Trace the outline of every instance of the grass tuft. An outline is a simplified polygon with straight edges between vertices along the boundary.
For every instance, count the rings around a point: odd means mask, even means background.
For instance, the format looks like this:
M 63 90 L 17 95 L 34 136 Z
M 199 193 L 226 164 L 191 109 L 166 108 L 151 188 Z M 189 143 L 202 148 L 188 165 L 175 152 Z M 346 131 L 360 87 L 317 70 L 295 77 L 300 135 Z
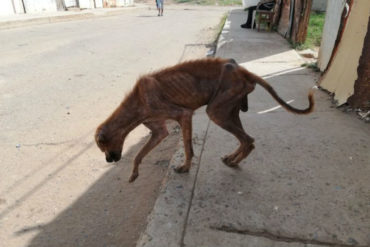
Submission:
M 324 23 L 325 21 L 325 13 L 323 12 L 318 12 L 314 11 L 310 13 L 310 18 L 307 31 L 307 36 L 305 42 L 302 44 L 294 44 L 292 45 L 294 49 L 301 50 L 312 48 L 318 46 L 320 46 L 321 42 L 322 35 Z

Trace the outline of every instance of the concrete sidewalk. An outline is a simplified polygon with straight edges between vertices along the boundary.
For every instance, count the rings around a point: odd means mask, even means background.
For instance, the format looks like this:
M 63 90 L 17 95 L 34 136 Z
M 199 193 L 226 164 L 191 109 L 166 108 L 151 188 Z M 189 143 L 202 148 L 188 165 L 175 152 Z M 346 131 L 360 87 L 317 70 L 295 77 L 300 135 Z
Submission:
M 40 13 L 32 14 L 18 14 L 10 16 L 0 16 L 0 30 L 4 29 L 8 29 L 26 26 L 43 24 L 76 20 L 92 18 L 104 17 L 118 15 L 130 10 L 141 8 L 148 8 L 147 5 L 140 4 L 136 4 L 133 6 L 114 8 L 107 8 L 87 9 L 67 11 L 51 12 Z
M 238 144 L 236 138 L 208 120 L 203 108 L 196 113 L 193 120 L 194 128 L 193 139 L 195 156 L 190 174 L 176 174 L 170 169 L 145 231 L 136 246 L 157 246 L 259 246 L 370 246 L 370 130 L 368 125 L 351 115 L 333 108 L 328 94 L 319 91 L 315 93 L 316 107 L 315 112 L 306 116 L 298 116 L 281 109 L 266 91 L 258 87 L 249 97 L 249 112 L 240 114 L 246 132 L 255 138 L 255 149 L 248 158 L 242 161 L 239 169 L 232 169 L 222 164 L 220 157 L 235 150 Z M 222 57 L 233 58 L 241 65 L 262 76 L 271 83 L 280 96 L 299 109 L 308 106 L 307 94 L 309 89 L 314 85 L 319 75 L 300 66 L 304 62 L 282 37 L 277 34 L 241 29 L 239 25 L 245 21 L 245 12 L 234 9 L 230 14 L 222 33 L 217 54 Z M 172 167 L 182 164 L 184 157 L 182 145 L 171 161 Z

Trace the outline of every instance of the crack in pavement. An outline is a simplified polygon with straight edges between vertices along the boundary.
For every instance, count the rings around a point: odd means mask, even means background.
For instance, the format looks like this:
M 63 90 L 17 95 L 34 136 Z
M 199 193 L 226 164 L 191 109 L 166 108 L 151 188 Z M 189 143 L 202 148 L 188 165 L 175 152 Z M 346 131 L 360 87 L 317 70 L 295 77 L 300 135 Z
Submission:
M 365 245 L 347 244 L 340 242 L 330 242 L 312 239 L 307 239 L 295 237 L 283 236 L 275 234 L 264 229 L 257 230 L 245 229 L 240 229 L 230 226 L 223 225 L 221 226 L 210 226 L 210 229 L 220 231 L 239 234 L 265 238 L 271 240 L 279 242 L 298 243 L 305 244 L 309 244 L 325 246 L 348 247 L 366 247 Z
M 203 138 L 203 142 L 201 147 L 201 151 L 200 151 L 198 163 L 196 173 L 195 175 L 191 193 L 189 204 L 186 214 L 185 220 L 182 233 L 181 235 L 180 246 L 183 247 L 185 246 L 184 240 L 185 238 L 186 231 L 188 224 L 189 217 L 193 199 L 194 197 L 195 189 L 197 181 L 198 174 L 199 172 L 202 159 L 202 156 L 204 149 L 208 132 L 210 125 L 210 120 L 208 120 L 208 122 L 205 133 Z

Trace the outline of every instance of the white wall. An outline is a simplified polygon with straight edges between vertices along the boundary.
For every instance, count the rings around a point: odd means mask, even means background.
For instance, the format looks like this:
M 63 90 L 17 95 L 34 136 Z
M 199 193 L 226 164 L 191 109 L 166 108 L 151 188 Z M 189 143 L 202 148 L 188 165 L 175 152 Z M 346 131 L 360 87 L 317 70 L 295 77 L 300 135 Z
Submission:
M 35 13 L 44 12 L 57 11 L 57 5 L 55 0 L 24 0 L 25 7 L 26 9 L 26 13 Z
M 13 0 L 16 11 L 17 14 L 22 13 L 24 13 L 23 5 L 21 0 Z
M 260 0 L 242 0 L 243 8 L 247 8 L 251 6 L 256 6 Z
M 133 5 L 133 0 L 116 0 L 117 7 L 118 6 L 128 6 Z
M 103 6 L 103 0 L 95 0 L 96 4 L 96 8 L 102 8 Z
M 14 11 L 13 6 L 11 0 L 0 0 L 0 16 L 3 15 L 9 15 L 14 14 Z
M 65 0 L 65 4 L 67 8 L 70 7 L 76 7 L 77 6 L 76 1 L 77 0 Z
M 89 0 L 79 0 L 80 8 L 94 8 L 94 4 L 93 1 Z
M 320 48 L 319 53 L 318 65 L 321 71 L 325 70 L 330 60 L 338 33 L 339 28 L 341 20 L 341 16 L 346 2 L 346 0 L 328 0 L 328 10 L 326 13 L 324 26 L 323 31 L 321 44 Z

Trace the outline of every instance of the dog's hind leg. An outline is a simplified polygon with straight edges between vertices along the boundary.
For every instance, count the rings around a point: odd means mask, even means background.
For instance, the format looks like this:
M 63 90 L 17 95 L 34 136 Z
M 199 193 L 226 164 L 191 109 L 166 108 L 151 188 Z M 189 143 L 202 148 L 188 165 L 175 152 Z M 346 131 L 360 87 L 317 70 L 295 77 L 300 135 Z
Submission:
M 143 124 L 151 130 L 151 136 L 149 140 L 142 148 L 137 155 L 134 160 L 134 165 L 132 173 L 130 177 L 129 182 L 133 182 L 138 176 L 139 175 L 138 170 L 138 168 L 143 158 L 169 134 L 167 128 L 165 124 L 165 121 L 152 121 L 150 122 L 144 122 Z
M 191 166 L 191 162 L 192 158 L 194 155 L 192 144 L 192 119 L 193 111 L 191 110 L 184 110 L 179 120 L 178 120 L 181 126 L 182 130 L 183 139 L 185 152 L 186 159 L 183 165 L 175 168 L 175 171 L 179 173 L 183 173 L 188 172 Z
M 231 133 L 239 140 L 240 144 L 239 148 L 233 153 L 222 158 L 222 161 L 227 165 L 233 167 L 237 166 L 240 161 L 249 155 L 249 154 L 254 148 L 254 144 L 253 146 L 254 139 L 247 134 L 244 130 L 241 123 L 239 116 L 239 108 L 235 108 L 231 110 L 227 109 L 222 110 L 221 108 L 216 109 L 211 106 L 207 108 L 207 112 L 212 121 L 214 122 L 222 128 L 226 130 Z

